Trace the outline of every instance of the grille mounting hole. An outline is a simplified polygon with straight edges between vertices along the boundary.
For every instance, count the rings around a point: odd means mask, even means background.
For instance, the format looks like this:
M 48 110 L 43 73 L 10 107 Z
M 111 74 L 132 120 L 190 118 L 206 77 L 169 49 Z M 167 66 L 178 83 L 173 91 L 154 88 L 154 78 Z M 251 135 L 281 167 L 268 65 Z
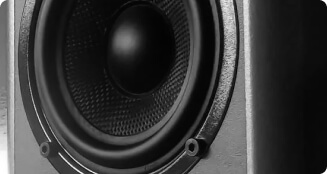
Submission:
M 50 146 L 49 142 L 45 142 L 41 144 L 40 147 L 40 152 L 43 157 L 47 158 L 50 154 Z

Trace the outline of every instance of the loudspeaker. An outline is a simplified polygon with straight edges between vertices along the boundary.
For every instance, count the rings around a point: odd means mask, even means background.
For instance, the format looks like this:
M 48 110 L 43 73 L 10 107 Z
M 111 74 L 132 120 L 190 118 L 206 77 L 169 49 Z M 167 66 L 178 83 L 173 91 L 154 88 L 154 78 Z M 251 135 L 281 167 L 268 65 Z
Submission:
M 244 75 L 236 76 L 237 71 L 243 72 L 243 57 L 239 55 L 240 39 L 237 4 L 231 0 L 221 1 L 147 0 L 106 1 L 102 0 L 52 1 L 27 0 L 15 14 L 23 14 L 16 18 L 18 50 L 16 58 L 15 129 L 15 173 L 174 173 L 199 172 L 216 173 L 231 170 L 230 166 L 225 166 L 226 162 L 236 165 L 231 169 L 243 173 L 246 169 Z M 220 128 L 226 114 L 234 116 L 225 119 L 232 125 Z M 218 165 L 223 167 L 215 167 L 218 159 L 222 159 Z M 233 153 L 237 153 L 238 157 L 229 158 Z
M 305 101 L 322 104 L 314 95 L 307 95 L 310 86 L 306 81 L 314 68 L 305 68 L 308 56 L 307 33 L 311 33 L 306 24 L 311 18 L 306 15 L 307 3 L 303 1 L 289 0 L 253 1 L 241 0 L 72 0 L 15 0 L 15 55 L 10 62 L 10 86 L 9 117 L 13 118 L 9 125 L 12 131 L 10 135 L 12 167 L 10 172 L 29 174 L 57 173 L 78 174 L 98 173 L 119 174 L 158 173 L 163 174 L 202 173 L 206 174 L 229 173 L 241 174 L 308 173 L 324 165 L 315 166 L 310 160 L 316 159 L 311 151 L 319 151 L 324 148 L 314 149 L 305 141 L 315 131 L 310 130 L 317 124 L 307 126 L 306 119 L 320 120 L 321 116 L 312 114 L 315 104 L 307 105 Z M 323 138 L 316 142 L 309 140 L 315 144 L 326 142 Z

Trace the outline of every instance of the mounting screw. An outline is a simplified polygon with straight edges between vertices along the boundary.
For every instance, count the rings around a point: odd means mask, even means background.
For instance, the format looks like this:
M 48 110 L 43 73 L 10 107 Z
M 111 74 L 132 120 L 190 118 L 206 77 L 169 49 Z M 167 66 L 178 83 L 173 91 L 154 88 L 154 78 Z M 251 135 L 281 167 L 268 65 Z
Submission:
M 205 150 L 207 149 L 207 145 L 205 141 L 200 139 L 195 139 L 191 138 L 186 141 L 185 146 L 186 153 L 190 156 L 194 157 L 195 156 L 202 156 L 200 155 L 204 154 Z
M 40 151 L 41 155 L 45 158 L 48 158 L 52 153 L 51 145 L 50 142 L 43 142 L 40 146 Z

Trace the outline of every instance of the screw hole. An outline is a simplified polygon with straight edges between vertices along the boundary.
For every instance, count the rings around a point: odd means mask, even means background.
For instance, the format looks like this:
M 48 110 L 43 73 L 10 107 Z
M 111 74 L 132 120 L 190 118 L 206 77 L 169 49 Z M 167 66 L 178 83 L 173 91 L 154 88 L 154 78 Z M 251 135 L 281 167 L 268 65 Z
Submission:
M 47 158 L 49 156 L 50 152 L 50 146 L 49 142 L 45 142 L 41 144 L 40 147 L 40 152 L 43 157 Z
M 191 145 L 190 143 L 188 148 L 190 152 L 194 152 L 195 148 L 195 146 L 192 142 Z
M 41 151 L 43 154 L 46 154 L 48 150 L 47 146 L 42 146 Z
M 200 148 L 197 140 L 193 139 L 190 139 L 186 142 L 185 147 L 186 153 L 190 156 L 196 156 L 198 155 L 200 150 L 199 148 Z

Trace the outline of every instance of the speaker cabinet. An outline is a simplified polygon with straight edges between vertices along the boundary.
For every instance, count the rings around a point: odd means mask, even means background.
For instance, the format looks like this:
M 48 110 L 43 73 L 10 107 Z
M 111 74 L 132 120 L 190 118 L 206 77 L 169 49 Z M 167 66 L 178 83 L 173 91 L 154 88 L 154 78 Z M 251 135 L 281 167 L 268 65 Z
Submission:
M 319 171 L 326 164 L 311 162 L 318 159 L 316 151 L 325 151 L 322 147 L 312 150 L 315 145 L 326 142 L 324 131 L 312 130 L 316 123 L 306 124 L 306 119 L 324 120 L 313 111 L 315 104 L 324 104 L 313 95 L 308 95 L 311 88 L 306 82 L 316 70 L 305 67 L 311 49 L 306 42 L 311 31 L 306 27 L 311 18 L 306 15 L 308 5 L 304 1 L 288 0 L 252 1 L 240 0 L 61 0 L 15 0 L 15 56 L 10 65 L 12 72 L 9 113 L 15 121 L 11 122 L 13 147 L 11 156 L 14 162 L 11 172 L 18 174 L 58 174 L 103 174 L 141 174 L 152 173 L 169 174 L 196 173 L 211 174 L 253 174 L 310 173 Z M 312 137 L 311 143 L 305 141 L 313 133 L 321 133 L 321 138 Z M 327 61 L 320 61 L 323 66 Z M 308 99 L 313 103 L 307 104 Z

